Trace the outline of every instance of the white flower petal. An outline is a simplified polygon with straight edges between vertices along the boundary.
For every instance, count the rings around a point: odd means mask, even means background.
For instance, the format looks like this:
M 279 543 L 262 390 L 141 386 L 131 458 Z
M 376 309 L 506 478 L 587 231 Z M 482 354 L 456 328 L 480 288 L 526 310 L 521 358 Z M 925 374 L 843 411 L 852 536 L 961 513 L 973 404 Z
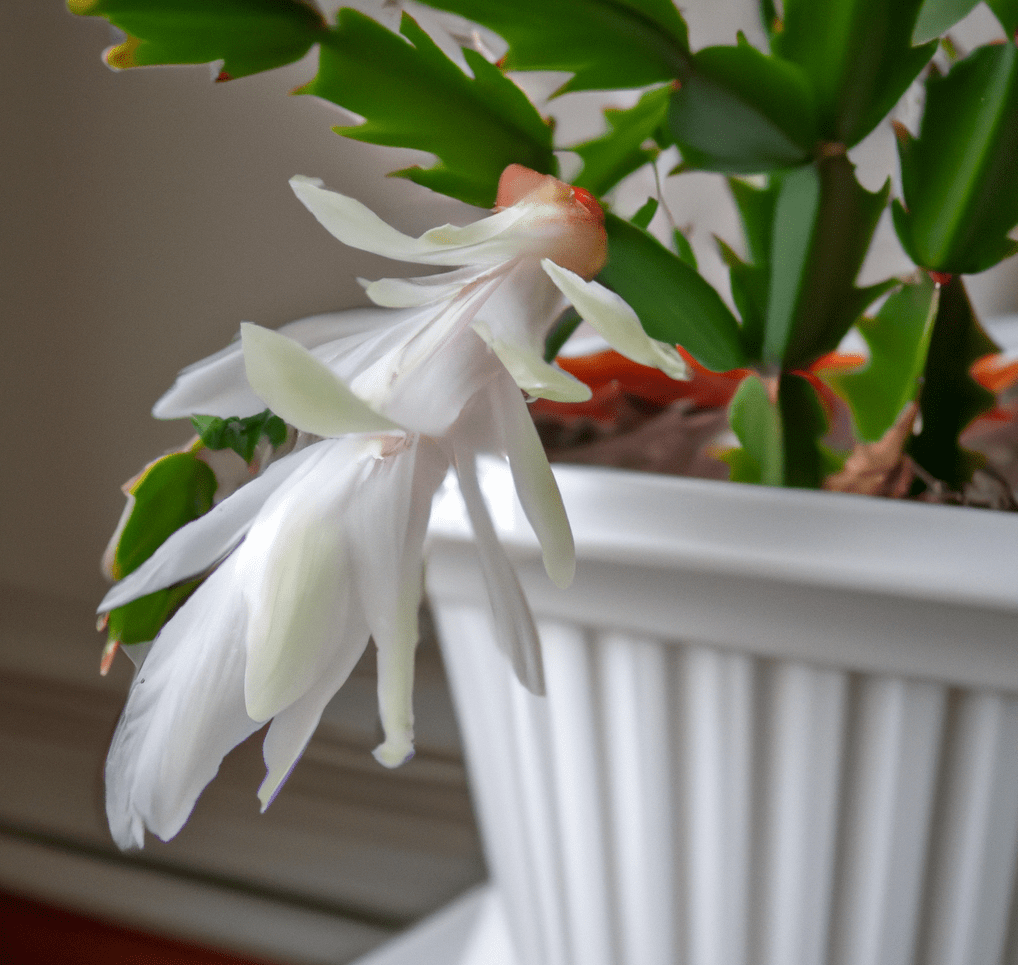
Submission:
M 520 503 L 542 547 L 545 569 L 553 583 L 563 589 L 570 585 L 575 574 L 575 548 L 570 526 L 558 487 L 529 411 L 516 386 L 507 378 L 492 383 L 489 390 L 492 417 L 503 440 Z
M 465 286 L 481 278 L 489 269 L 470 265 L 465 267 L 433 275 L 415 278 L 386 278 L 371 282 L 359 279 L 369 297 L 376 305 L 393 308 L 416 307 L 454 298 L 461 294 Z
M 273 412 L 298 429 L 318 435 L 332 437 L 358 432 L 399 431 L 400 427 L 372 409 L 359 398 L 323 364 L 301 345 L 282 334 L 244 322 L 241 332 L 247 378 L 256 393 Z
M 205 514 L 172 534 L 149 559 L 111 588 L 98 608 L 98 613 L 106 612 L 147 594 L 203 573 L 228 554 L 243 537 L 255 516 L 273 492 L 317 453 L 317 446 L 312 446 L 289 455 L 270 465 L 263 474 L 250 481 Z
M 413 722 L 412 699 L 414 655 L 418 637 L 418 611 L 422 590 L 423 545 L 433 496 L 448 470 L 448 460 L 431 440 L 412 436 L 405 442 L 392 443 L 399 448 L 380 458 L 357 495 L 355 510 L 349 517 L 350 536 L 357 548 L 358 566 L 356 576 L 359 597 L 378 652 L 378 699 L 385 740 L 374 752 L 377 760 L 389 767 L 403 763 L 413 753 Z
M 535 695 L 543 695 L 545 691 L 543 664 L 539 639 L 530 609 L 511 564 L 498 539 L 478 482 L 475 453 L 456 448 L 456 466 L 461 492 L 475 536 L 475 542 L 492 609 L 496 641 L 502 651 L 509 659 L 520 682 Z
M 304 695 L 278 713 L 272 720 L 263 743 L 263 757 L 268 771 L 257 792 L 263 811 L 270 805 L 295 766 L 317 726 L 325 707 L 346 681 L 366 646 L 369 636 L 367 628 L 357 614 L 351 613 L 346 625 L 334 628 L 338 638 L 331 665 L 327 666 Z
M 549 177 L 545 188 L 498 212 L 464 226 L 445 225 L 431 229 L 418 238 L 405 235 L 387 224 L 360 202 L 324 188 L 319 179 L 296 176 L 290 182 L 294 192 L 316 218 L 332 235 L 345 244 L 393 259 L 412 263 L 453 266 L 492 266 L 505 263 L 521 255 L 536 259 L 546 256 L 594 274 L 604 260 L 605 236 L 602 224 L 591 219 L 589 213 L 574 201 L 570 187 Z
M 658 368 L 674 379 L 681 380 L 690 378 L 686 364 L 675 348 L 648 336 L 642 327 L 634 311 L 620 296 L 593 281 L 588 281 L 546 259 L 541 262 L 543 269 L 576 309 L 583 319 L 591 325 L 619 352 L 637 363 Z
M 305 695 L 333 664 L 337 630 L 354 618 L 354 573 L 345 532 L 345 520 L 353 496 L 372 467 L 378 447 L 374 441 L 350 437 L 325 444 L 322 457 L 271 496 L 233 557 L 244 577 L 242 590 L 248 606 L 249 620 L 246 641 L 248 655 L 245 678 L 245 698 L 248 715 L 257 720 L 265 721 Z
M 315 217 L 332 235 L 345 244 L 396 260 L 414 263 L 452 266 L 498 264 L 512 257 L 519 248 L 519 240 L 506 233 L 528 214 L 522 207 L 511 208 L 461 227 L 446 225 L 432 229 L 418 238 L 405 235 L 387 224 L 364 205 L 356 200 L 324 188 L 320 179 L 295 176 L 289 181 L 296 195 Z
M 167 841 L 184 825 L 201 791 L 215 775 L 225 754 L 261 726 L 246 715 L 243 693 L 245 616 L 239 593 L 235 593 L 236 564 L 230 559 L 189 599 L 158 636 L 138 672 L 112 742 L 106 765 L 106 808 L 113 837 L 121 848 L 143 847 L 145 827 Z
M 264 411 L 265 403 L 250 389 L 245 372 L 241 343 L 238 339 L 219 352 L 182 370 L 171 388 L 154 406 L 153 415 L 160 419 L 184 418 L 195 414 L 212 415 L 222 418 L 250 416 Z M 278 330 L 309 349 L 336 339 L 374 328 L 388 316 L 374 307 L 314 316 L 292 322 Z
M 486 323 L 478 320 L 474 322 L 472 327 L 491 349 L 508 372 L 518 387 L 532 396 L 560 402 L 583 402 L 591 398 L 592 392 L 588 386 L 563 370 L 544 361 L 543 357 L 528 347 L 522 347 L 497 338 Z

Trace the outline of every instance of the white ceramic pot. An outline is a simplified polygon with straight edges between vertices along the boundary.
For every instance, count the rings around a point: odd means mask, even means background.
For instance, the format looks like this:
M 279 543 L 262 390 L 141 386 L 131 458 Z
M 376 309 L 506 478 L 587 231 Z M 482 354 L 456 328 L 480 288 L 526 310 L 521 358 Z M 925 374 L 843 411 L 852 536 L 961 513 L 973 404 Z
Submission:
M 436 505 L 427 577 L 464 738 L 486 853 L 519 965 L 997 965 L 1018 962 L 1015 874 L 1018 850 L 1018 515 L 568 467 L 555 469 L 576 535 L 577 580 L 563 593 L 546 580 L 535 541 L 501 469 L 486 473 L 485 490 L 538 622 L 546 662 L 547 698 L 534 698 L 518 684 L 493 642 L 488 604 L 458 493 L 449 490 Z

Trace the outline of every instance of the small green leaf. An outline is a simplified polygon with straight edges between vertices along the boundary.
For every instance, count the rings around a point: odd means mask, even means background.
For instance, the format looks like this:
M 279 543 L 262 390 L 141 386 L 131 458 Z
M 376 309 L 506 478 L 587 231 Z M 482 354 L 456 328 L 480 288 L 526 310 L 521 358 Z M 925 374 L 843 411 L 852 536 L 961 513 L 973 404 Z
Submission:
M 604 115 L 609 127 L 608 132 L 599 138 L 571 147 L 582 159 L 585 164 L 573 183 L 600 197 L 621 180 L 655 158 L 659 152 L 656 145 L 650 148 L 644 146 L 647 141 L 660 138 L 659 133 L 663 128 L 671 89 L 665 87 L 647 92 L 635 106 L 626 110 L 606 109 Z
M 110 567 L 112 578 L 120 579 L 133 571 L 152 555 L 170 535 L 187 523 L 207 512 L 211 507 L 217 484 L 212 470 L 190 450 L 164 456 L 150 464 L 126 489 L 130 510 L 122 529 Z
M 774 215 L 780 184 L 779 179 L 772 179 L 763 187 L 757 187 L 745 181 L 731 177 L 727 182 L 738 210 L 743 228 L 750 260 L 762 268 L 768 267 L 771 252 Z
M 343 8 L 336 29 L 322 42 L 318 75 L 298 92 L 322 97 L 366 118 L 365 124 L 335 129 L 344 136 L 376 144 L 417 149 L 438 155 L 439 163 L 428 169 L 413 167 L 393 173 L 436 191 L 484 208 L 494 205 L 499 177 L 507 166 L 515 162 L 543 173 L 557 173 L 550 129 L 520 89 L 497 68 L 469 49 L 463 52 L 474 77 L 467 77 L 405 13 L 398 36 L 355 10 Z
M 322 17 L 310 4 L 294 0 L 158 0 L 68 0 L 68 9 L 77 14 L 103 17 L 128 34 L 127 40 L 107 51 L 106 60 L 114 68 L 170 64 L 196 64 L 223 61 L 221 79 L 237 78 L 298 61 L 327 32 L 327 26 Z
M 961 279 L 956 277 L 941 287 L 938 309 L 929 346 L 920 398 L 921 432 L 911 440 L 907 451 L 926 471 L 955 490 L 960 490 L 983 461 L 981 457 L 962 448 L 958 441 L 960 433 L 979 415 L 991 409 L 995 403 L 994 395 L 976 383 L 969 374 L 971 366 L 977 359 L 999 350 L 977 321 Z
M 906 284 L 890 296 L 874 318 L 862 318 L 856 326 L 870 348 L 870 360 L 863 370 L 832 374 L 828 380 L 850 406 L 858 438 L 865 442 L 878 442 L 895 422 L 906 404 L 914 400 L 919 390 L 919 381 L 924 369 L 939 300 L 939 289 L 925 273 L 920 281 Z
M 646 230 L 651 222 L 659 207 L 659 201 L 655 198 L 648 198 L 647 200 L 630 219 L 630 223 L 639 228 Z
M 226 419 L 205 415 L 192 416 L 191 420 L 204 445 L 209 449 L 217 451 L 230 448 L 246 462 L 250 463 L 260 438 L 264 435 L 273 447 L 279 447 L 286 440 L 287 428 L 283 420 L 267 409 L 261 413 L 247 418 L 232 417 Z
M 919 48 L 912 47 L 912 36 L 922 0 L 785 0 L 783 30 L 772 37 L 773 52 L 799 66 L 804 71 L 814 92 L 821 138 L 851 146 L 859 142 L 883 119 L 936 51 L 936 41 Z
M 769 397 L 765 385 L 757 375 L 750 375 L 741 382 L 732 399 L 729 408 L 730 426 L 743 447 L 727 453 L 724 457 L 730 467 L 732 481 L 775 486 L 782 486 L 784 479 L 784 454 L 780 413 Z
M 681 230 L 676 228 L 672 233 L 673 243 L 673 248 L 680 259 L 694 271 L 698 271 L 698 265 L 696 255 L 687 236 Z
M 892 281 L 860 290 L 854 283 L 887 198 L 890 184 L 874 194 L 865 190 L 855 178 L 853 167 L 844 155 L 833 155 L 782 176 L 775 208 L 763 356 L 766 362 L 788 369 L 805 369 L 819 357 L 835 349 L 852 324 L 878 295 L 896 283 Z
M 928 79 L 926 105 L 919 137 L 915 140 L 902 132 L 899 142 L 904 204 L 894 203 L 894 224 L 903 247 L 916 264 L 926 269 L 951 274 L 982 272 L 1015 252 L 1018 247 L 1007 235 L 1018 223 L 1018 82 L 1018 50 L 1012 42 L 980 48 L 954 65 L 946 76 Z
M 913 44 L 922 44 L 940 37 L 958 22 L 966 17 L 980 0 L 925 0 L 919 12 L 912 38 Z
M 502 63 L 506 70 L 548 70 L 573 72 L 574 76 L 557 92 L 641 87 L 683 76 L 689 53 L 686 25 L 671 0 L 515 0 L 511 3 L 488 0 L 422 0 L 426 5 L 457 14 L 493 30 L 510 44 Z
M 744 262 L 730 246 L 720 239 L 716 239 L 723 260 L 728 268 L 732 296 L 741 319 L 741 331 L 742 341 L 747 357 L 753 361 L 759 361 L 762 348 L 767 307 L 768 275 L 766 268 Z
M 725 371 L 744 366 L 747 361 L 741 346 L 738 322 L 713 288 L 680 258 L 646 232 L 613 215 L 606 217 L 609 257 L 600 279 L 619 294 L 634 310 L 648 334 L 663 342 L 682 345 L 704 366 L 714 371 Z
M 154 592 L 110 611 L 106 627 L 108 639 L 126 645 L 141 643 L 153 640 L 165 624 L 201 583 L 199 579 Z
M 692 72 L 672 95 L 668 115 L 668 124 L 687 166 L 703 170 L 737 173 L 751 173 L 791 167 L 808 161 L 818 136 L 813 99 L 805 75 L 794 65 L 762 53 L 746 43 L 706 48 L 694 54 Z

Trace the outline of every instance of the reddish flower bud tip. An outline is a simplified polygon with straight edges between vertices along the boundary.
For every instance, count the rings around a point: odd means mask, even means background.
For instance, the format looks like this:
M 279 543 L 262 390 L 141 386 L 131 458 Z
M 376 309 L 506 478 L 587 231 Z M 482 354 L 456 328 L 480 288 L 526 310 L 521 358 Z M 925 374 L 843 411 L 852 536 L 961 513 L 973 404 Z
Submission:
M 952 280 L 952 275 L 949 273 L 940 272 L 930 270 L 928 273 L 931 279 L 939 286 L 945 286 Z
M 572 198 L 589 212 L 599 223 L 603 223 L 604 219 L 604 213 L 600 204 L 591 192 L 583 188 L 577 187 L 572 187 Z
M 225 70 L 221 70 L 219 74 L 217 75 L 216 79 L 216 83 L 225 82 L 233 79 Z

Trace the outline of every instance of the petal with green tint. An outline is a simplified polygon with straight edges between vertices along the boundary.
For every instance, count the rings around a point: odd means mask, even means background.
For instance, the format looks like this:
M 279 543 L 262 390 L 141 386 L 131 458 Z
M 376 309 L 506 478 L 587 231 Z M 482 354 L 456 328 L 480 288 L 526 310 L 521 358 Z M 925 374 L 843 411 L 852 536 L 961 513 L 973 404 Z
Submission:
M 403 431 L 399 426 L 370 408 L 324 365 L 298 343 L 276 332 L 245 322 L 241 329 L 247 379 L 255 392 L 288 423 L 303 431 L 326 437 L 335 437 L 350 433 Z
M 674 379 L 686 379 L 690 377 L 685 362 L 673 346 L 648 336 L 635 312 L 620 296 L 594 281 L 587 282 L 579 276 L 545 259 L 542 266 L 554 283 L 570 301 L 583 319 L 594 328 L 616 350 L 637 363 L 658 368 Z

